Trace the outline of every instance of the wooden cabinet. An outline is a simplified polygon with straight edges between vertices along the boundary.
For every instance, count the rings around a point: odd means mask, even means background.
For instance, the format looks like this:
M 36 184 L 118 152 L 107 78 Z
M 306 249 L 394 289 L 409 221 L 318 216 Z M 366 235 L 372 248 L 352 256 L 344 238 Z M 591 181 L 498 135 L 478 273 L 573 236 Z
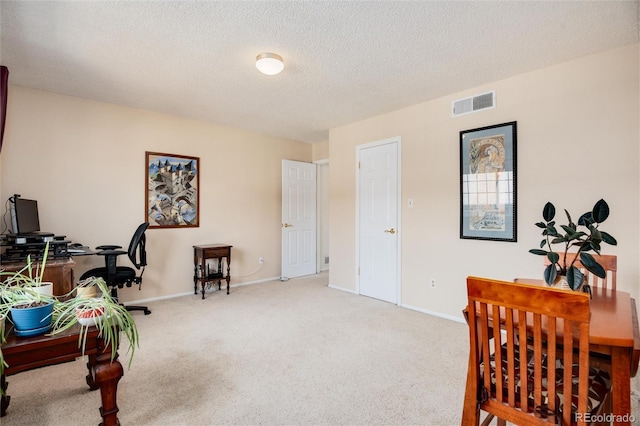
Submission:
M 205 299 L 205 288 L 207 283 L 217 281 L 219 291 L 221 288 L 221 280 L 225 278 L 227 285 L 227 294 L 229 294 L 230 282 L 231 245 L 219 244 L 211 244 L 207 245 L 194 245 L 194 294 L 197 294 L 198 284 L 201 284 L 202 298 Z M 226 259 L 226 276 L 225 273 L 223 259 Z M 206 262 L 209 260 L 213 260 L 213 262 Z
M 56 259 L 51 259 L 47 260 L 42 280 L 53 282 L 53 292 L 55 296 L 61 296 L 70 292 L 74 287 L 74 282 L 73 267 L 77 264 L 72 258 L 60 258 Z M 0 269 L 9 272 L 16 272 L 21 270 L 27 263 L 23 261 L 12 261 L 8 262 L 2 262 Z M 35 275 L 35 268 L 41 267 L 41 263 L 37 261 L 32 263 L 32 270 Z

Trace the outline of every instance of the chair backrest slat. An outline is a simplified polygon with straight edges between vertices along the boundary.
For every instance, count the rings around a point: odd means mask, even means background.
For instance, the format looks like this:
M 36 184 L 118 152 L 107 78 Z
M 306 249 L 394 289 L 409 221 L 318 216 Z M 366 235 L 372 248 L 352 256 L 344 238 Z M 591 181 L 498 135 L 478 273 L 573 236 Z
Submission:
M 493 304 L 492 317 L 492 322 L 497 323 L 501 320 L 500 315 L 500 311 L 499 306 Z M 496 348 L 500 348 L 502 345 L 502 333 L 498 332 L 494 334 L 495 346 Z M 501 368 L 495 368 L 496 379 L 496 383 L 503 384 L 503 372 Z M 502 351 L 499 350 L 495 352 L 495 361 L 496 365 L 502 365 L 503 358 L 502 357 Z M 499 400 L 503 400 L 503 386 L 501 385 L 496 387 L 496 395 Z

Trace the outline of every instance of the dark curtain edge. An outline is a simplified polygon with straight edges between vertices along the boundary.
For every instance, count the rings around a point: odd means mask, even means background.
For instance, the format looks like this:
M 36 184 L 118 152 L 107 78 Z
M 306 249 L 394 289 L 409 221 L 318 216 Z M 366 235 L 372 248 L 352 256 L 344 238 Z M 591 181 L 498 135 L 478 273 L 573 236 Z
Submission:
M 0 152 L 2 148 L 4 133 L 6 116 L 8 87 L 8 81 L 9 71 L 6 66 L 0 66 L 0 108 L 1 106 L 0 115 Z

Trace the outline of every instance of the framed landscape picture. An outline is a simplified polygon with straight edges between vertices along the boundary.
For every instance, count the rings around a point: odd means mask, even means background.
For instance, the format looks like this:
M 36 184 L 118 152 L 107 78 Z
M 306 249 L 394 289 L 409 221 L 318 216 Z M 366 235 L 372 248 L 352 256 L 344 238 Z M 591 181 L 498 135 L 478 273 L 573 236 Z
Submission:
M 516 166 L 517 126 L 515 121 L 460 132 L 460 238 L 517 242 L 517 217 Z
M 179 155 L 151 152 L 146 152 L 146 186 L 145 221 L 149 222 L 149 228 L 199 227 L 199 158 Z

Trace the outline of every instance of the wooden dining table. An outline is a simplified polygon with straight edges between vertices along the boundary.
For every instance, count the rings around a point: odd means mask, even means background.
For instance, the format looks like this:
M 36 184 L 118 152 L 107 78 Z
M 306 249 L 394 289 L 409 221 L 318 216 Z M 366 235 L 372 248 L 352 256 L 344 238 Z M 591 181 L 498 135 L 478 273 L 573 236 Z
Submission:
M 612 423 L 618 425 L 629 425 L 631 421 L 631 378 L 636 375 L 640 358 L 640 329 L 635 300 L 626 292 L 598 287 L 592 287 L 592 296 L 590 304 L 591 315 L 589 337 L 589 351 L 595 355 L 604 355 L 611 358 L 612 402 Z M 516 279 L 516 283 L 544 285 L 543 280 L 531 279 Z M 637 418 L 640 413 L 634 413 Z
M 590 331 L 589 335 L 590 353 L 607 355 L 611 357 L 612 401 L 613 424 L 630 424 L 631 406 L 631 377 L 637 373 L 640 356 L 640 334 L 635 300 L 626 292 L 596 287 L 592 287 Z M 636 417 L 640 414 L 635 412 Z

